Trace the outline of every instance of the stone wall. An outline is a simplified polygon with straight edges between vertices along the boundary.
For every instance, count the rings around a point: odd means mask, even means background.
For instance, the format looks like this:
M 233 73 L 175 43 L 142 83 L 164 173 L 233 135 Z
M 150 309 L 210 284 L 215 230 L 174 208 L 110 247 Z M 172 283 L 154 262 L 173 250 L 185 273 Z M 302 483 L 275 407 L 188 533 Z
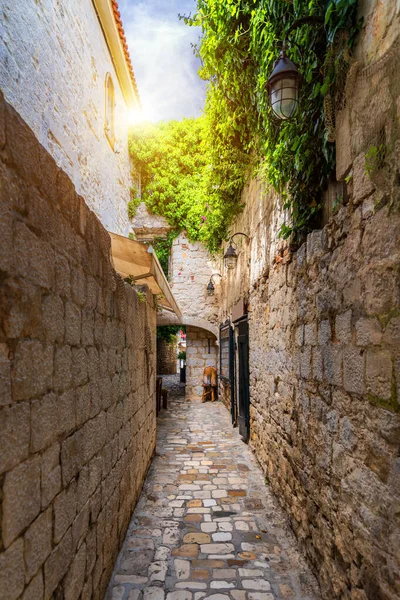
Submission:
M 170 343 L 163 339 L 157 339 L 157 374 L 161 375 L 176 374 L 177 372 L 177 343 L 175 339 L 172 343 Z
M 107 229 L 126 236 L 130 225 L 127 213 L 131 182 L 128 148 L 128 113 L 113 64 L 92 0 L 47 0 L 39 2 L 3 0 L 1 4 L 2 17 L 0 24 L 0 87 L 9 103 L 13 106 L 35 133 L 36 137 L 73 181 L 75 188 Z M 116 143 L 115 152 L 111 147 L 105 134 L 105 80 L 107 72 L 111 74 L 115 90 L 115 113 Z
M 218 292 L 220 288 L 220 277 L 214 277 L 214 283 L 217 293 L 213 296 L 207 296 L 207 285 L 213 273 L 218 272 L 216 263 L 212 259 L 203 244 L 199 242 L 189 242 L 185 231 L 174 240 L 171 251 L 170 264 L 170 285 L 176 300 L 182 311 L 184 318 L 184 324 L 197 325 L 195 321 L 200 318 L 211 325 L 218 323 Z M 202 323 L 197 326 L 203 327 Z
M 110 238 L 95 215 L 77 194 L 71 181 L 39 143 L 34 134 L 14 110 L 0 98 L 0 306 L 0 484 L 1 488 L 0 597 L 9 600 L 102 599 L 155 447 L 155 312 L 150 294 L 145 302 L 139 301 L 138 294 L 118 277 L 110 264 Z
M 186 385 L 186 396 L 191 399 L 198 399 L 202 397 L 203 389 L 203 375 L 205 367 L 210 366 L 217 367 L 218 348 L 216 344 L 215 336 L 209 332 L 193 327 L 186 327 L 187 354 Z
M 347 108 L 337 115 L 337 138 L 338 178 L 348 180 L 348 203 L 342 204 L 323 229 L 312 233 L 295 253 L 276 238 L 283 215 L 278 197 L 254 180 L 244 192 L 245 209 L 231 230 L 248 232 L 252 241 L 241 243 L 237 269 L 226 273 L 222 285 L 223 304 L 219 319 L 222 323 L 242 296 L 249 305 L 250 355 L 251 444 L 271 486 L 287 512 L 291 524 L 320 581 L 324 599 L 395 600 L 400 596 L 400 574 L 399 538 L 400 464 L 398 456 L 400 435 L 400 283 L 399 278 L 400 240 L 400 200 L 399 173 L 400 155 L 398 54 L 400 45 L 396 42 L 383 57 L 377 37 L 373 43 L 365 37 L 372 35 L 393 39 L 393 26 L 399 31 L 399 10 L 394 3 L 361 2 L 366 19 L 361 41 L 363 63 L 356 65 L 349 83 Z M 383 159 L 374 164 L 368 161 L 377 142 L 384 145 Z M 378 64 L 368 64 L 366 49 L 375 46 L 371 56 L 382 58 Z M 379 16 L 389 11 L 393 19 L 382 23 Z

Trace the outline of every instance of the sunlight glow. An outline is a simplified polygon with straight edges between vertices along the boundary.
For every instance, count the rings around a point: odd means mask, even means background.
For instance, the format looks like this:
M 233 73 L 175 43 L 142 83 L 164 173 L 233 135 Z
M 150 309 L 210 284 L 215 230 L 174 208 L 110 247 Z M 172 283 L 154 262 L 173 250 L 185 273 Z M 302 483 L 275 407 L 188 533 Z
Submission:
M 129 111 L 127 115 L 127 118 L 129 126 L 133 126 L 144 122 L 153 121 L 157 120 L 155 112 L 151 107 L 147 106 L 144 107 L 136 108 Z

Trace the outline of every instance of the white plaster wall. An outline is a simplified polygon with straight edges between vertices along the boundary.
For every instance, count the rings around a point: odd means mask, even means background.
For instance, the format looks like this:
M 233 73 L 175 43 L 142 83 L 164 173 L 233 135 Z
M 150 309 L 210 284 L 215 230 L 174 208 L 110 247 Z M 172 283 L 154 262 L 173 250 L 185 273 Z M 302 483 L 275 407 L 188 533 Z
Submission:
M 0 85 L 5 97 L 32 129 L 40 142 L 51 154 L 59 165 L 71 178 L 76 188 L 107 229 L 120 234 L 127 234 L 129 227 L 126 205 L 129 199 L 131 183 L 127 136 L 128 132 L 127 110 L 103 33 L 91 0 L 0 0 Z M 111 73 L 115 89 L 116 149 L 119 153 L 113 151 L 104 133 L 105 89 L 105 77 L 107 72 Z

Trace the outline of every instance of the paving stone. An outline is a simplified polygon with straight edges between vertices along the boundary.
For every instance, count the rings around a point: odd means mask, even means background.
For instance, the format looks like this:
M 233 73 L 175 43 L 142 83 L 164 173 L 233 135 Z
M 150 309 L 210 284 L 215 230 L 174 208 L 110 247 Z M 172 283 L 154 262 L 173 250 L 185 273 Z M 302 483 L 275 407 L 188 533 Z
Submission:
M 144 584 L 148 582 L 148 577 L 144 577 L 132 575 L 123 575 L 117 574 L 114 579 L 116 583 L 123 584 L 125 583 L 130 584 Z
M 233 531 L 233 527 L 231 523 L 222 521 L 219 521 L 218 524 L 218 528 L 220 531 L 227 532 L 231 532 Z
M 201 550 L 202 553 L 207 554 L 214 554 L 212 553 L 219 554 L 227 554 L 235 550 L 233 544 L 223 543 L 217 544 L 219 543 L 214 543 L 216 544 L 205 544 L 200 546 Z
M 166 600 L 192 600 L 192 593 L 188 591 L 184 590 L 182 591 L 177 591 L 168 593 L 167 596 Z
M 234 600 L 246 600 L 247 592 L 240 590 L 231 590 L 230 593 Z
M 198 568 L 220 568 L 224 566 L 224 562 L 225 561 L 221 560 L 200 559 L 196 560 L 193 560 L 192 563 L 193 567 Z
M 187 515 L 184 519 L 185 522 L 202 522 L 203 520 L 203 516 L 199 514 L 189 514 L 191 515 Z
M 192 579 L 201 579 L 208 580 L 209 578 L 209 571 L 205 569 L 204 570 L 200 569 L 194 570 L 196 569 L 192 570 Z
M 174 562 L 174 567 L 176 575 L 177 578 L 181 580 L 184 579 L 189 579 L 190 573 L 190 562 L 185 560 L 179 559 L 175 559 Z
M 215 523 L 202 523 L 201 525 L 201 529 L 203 532 L 210 533 L 215 532 L 217 529 L 217 524 Z
M 263 571 L 262 571 L 258 569 L 251 569 L 241 568 L 240 567 L 239 572 L 240 577 L 261 577 L 264 575 Z
M 212 534 L 212 538 L 214 542 L 224 542 L 231 541 L 232 537 L 231 533 L 225 532 L 218 532 Z
M 176 548 L 172 550 L 172 555 L 175 556 L 187 557 L 192 558 L 196 558 L 198 555 L 199 550 L 199 546 L 196 544 L 185 544 L 180 547 Z
M 233 588 L 235 587 L 235 583 L 221 580 L 222 581 L 214 580 L 216 581 L 211 581 L 210 585 L 211 589 L 226 589 Z
M 164 600 L 165 594 L 164 595 L 164 590 L 162 588 L 153 586 L 154 587 L 148 587 L 143 590 L 143 600 Z
M 175 587 L 179 589 L 191 589 L 195 590 L 200 589 L 207 589 L 207 585 L 206 584 L 201 582 L 192 581 L 190 582 L 183 582 L 177 583 Z
M 271 587 L 269 582 L 264 580 L 252 580 L 248 579 L 250 580 L 243 580 L 242 583 L 243 588 L 253 590 L 270 591 Z
M 161 547 L 158 547 L 155 553 L 154 559 L 157 561 L 161 560 L 162 561 L 167 560 L 171 552 L 172 551 L 168 548 L 163 546 L 159 546 Z
M 211 539 L 209 535 L 205 533 L 189 533 L 184 536 L 183 541 L 185 543 L 192 544 L 190 543 L 203 544 L 207 544 L 211 542 Z
M 216 579 L 226 579 L 235 578 L 236 576 L 236 570 L 234 569 L 214 569 L 213 572 L 213 578 Z
M 242 443 L 236 430 L 232 430 L 227 410 L 220 403 L 208 404 L 186 402 L 173 398 L 167 411 L 162 411 L 158 418 L 158 454 L 149 473 L 142 495 L 137 505 L 119 560 L 120 566 L 111 586 L 118 594 L 123 587 L 122 600 L 165 600 L 198 600 L 274 600 L 272 589 L 277 593 L 276 600 L 320 600 L 312 574 L 300 559 L 291 535 L 286 533 L 283 516 L 264 481 L 264 477 L 248 447 Z

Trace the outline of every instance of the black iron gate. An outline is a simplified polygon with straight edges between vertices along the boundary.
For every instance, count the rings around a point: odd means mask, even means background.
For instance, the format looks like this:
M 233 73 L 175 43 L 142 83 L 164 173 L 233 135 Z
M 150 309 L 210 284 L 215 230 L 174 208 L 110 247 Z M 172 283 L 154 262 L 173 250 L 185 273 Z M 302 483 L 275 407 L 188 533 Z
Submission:
M 237 351 L 237 371 L 236 375 L 237 379 L 238 401 L 238 417 L 239 431 L 244 441 L 248 442 L 250 430 L 250 400 L 249 377 L 249 327 L 247 317 L 236 323 L 235 322 Z
M 233 330 L 229 319 L 224 324 L 220 326 L 220 378 L 228 384 L 229 384 L 231 392 L 231 408 L 232 424 L 235 425 L 236 421 L 235 396 L 234 391 L 234 347 Z

